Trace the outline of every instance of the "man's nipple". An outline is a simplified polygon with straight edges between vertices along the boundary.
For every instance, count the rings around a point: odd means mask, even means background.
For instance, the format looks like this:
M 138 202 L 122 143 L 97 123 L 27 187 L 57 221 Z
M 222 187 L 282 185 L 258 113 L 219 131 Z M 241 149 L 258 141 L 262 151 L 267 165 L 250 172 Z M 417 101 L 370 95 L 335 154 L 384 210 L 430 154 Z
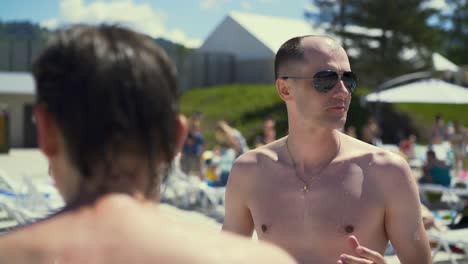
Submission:
M 344 231 L 348 234 L 350 234 L 354 232 L 354 226 L 352 225 L 347 225 L 344 227 Z

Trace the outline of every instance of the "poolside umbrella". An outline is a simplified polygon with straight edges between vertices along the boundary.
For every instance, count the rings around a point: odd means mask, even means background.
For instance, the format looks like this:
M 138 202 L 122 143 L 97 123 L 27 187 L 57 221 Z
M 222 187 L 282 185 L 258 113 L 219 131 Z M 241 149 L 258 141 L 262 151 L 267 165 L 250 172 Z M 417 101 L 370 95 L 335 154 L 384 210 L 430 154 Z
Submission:
M 432 103 L 455 104 L 468 104 L 468 89 L 460 86 L 436 79 L 427 79 L 391 88 L 383 91 L 371 93 L 364 97 L 364 102 L 374 102 L 397 103 Z

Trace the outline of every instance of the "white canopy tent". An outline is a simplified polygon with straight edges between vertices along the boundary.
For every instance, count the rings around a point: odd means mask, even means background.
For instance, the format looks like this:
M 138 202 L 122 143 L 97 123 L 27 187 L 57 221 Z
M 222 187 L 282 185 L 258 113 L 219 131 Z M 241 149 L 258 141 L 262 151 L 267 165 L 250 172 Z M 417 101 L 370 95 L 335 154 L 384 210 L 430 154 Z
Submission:
M 459 67 L 455 64 L 449 60 L 438 53 L 433 53 L 432 55 L 433 67 L 435 70 L 442 71 L 450 71 L 455 72 L 459 71 Z
M 384 90 L 385 91 L 371 93 L 364 97 L 364 102 L 404 103 L 428 103 L 461 104 L 468 104 L 468 88 L 467 88 L 436 79 L 427 79 Z

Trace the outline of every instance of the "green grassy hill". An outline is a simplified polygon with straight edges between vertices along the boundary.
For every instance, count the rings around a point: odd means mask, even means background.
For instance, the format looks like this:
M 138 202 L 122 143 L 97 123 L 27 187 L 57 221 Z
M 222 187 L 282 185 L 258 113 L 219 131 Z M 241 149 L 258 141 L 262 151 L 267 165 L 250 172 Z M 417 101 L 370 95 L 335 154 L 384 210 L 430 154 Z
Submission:
M 432 124 L 434 117 L 438 114 L 442 114 L 444 120 L 449 121 L 460 120 L 463 124 L 468 125 L 468 104 L 462 105 L 438 104 L 419 104 L 399 103 L 394 106 L 396 110 L 401 112 L 410 113 L 414 121 L 419 123 L 426 124 Z
M 181 99 L 181 111 L 188 116 L 195 111 L 201 111 L 204 115 L 202 126 L 208 144 L 207 147 L 212 147 L 214 143 L 213 131 L 217 120 L 223 119 L 240 130 L 251 145 L 257 135 L 262 135 L 262 120 L 269 115 L 277 120 L 277 136 L 281 137 L 287 133 L 287 116 L 284 104 L 277 94 L 275 87 L 271 85 L 264 85 L 252 84 L 250 85 L 229 85 L 198 89 L 192 89 L 184 93 Z M 440 113 L 447 120 L 460 120 L 468 126 L 468 105 L 422 104 L 388 104 L 383 107 L 384 120 L 387 124 L 386 129 L 387 140 L 400 127 L 404 127 L 407 132 L 416 133 L 424 142 L 435 115 Z M 368 93 L 369 89 L 359 88 L 352 100 L 347 125 L 353 125 L 358 128 L 358 132 L 365 123 L 369 114 L 367 110 L 360 105 L 360 96 Z
M 281 136 L 286 130 L 286 109 L 283 103 L 277 94 L 274 85 L 227 85 L 200 89 L 193 89 L 185 92 L 181 99 L 181 110 L 185 115 L 189 116 L 195 111 L 202 111 L 204 116 L 202 125 L 204 134 L 208 143 L 208 147 L 213 146 L 214 142 L 213 132 L 217 121 L 223 119 L 227 121 L 233 126 L 240 130 L 251 144 L 256 136 L 261 134 L 262 126 L 262 120 L 267 116 L 272 116 L 277 120 L 278 136 Z

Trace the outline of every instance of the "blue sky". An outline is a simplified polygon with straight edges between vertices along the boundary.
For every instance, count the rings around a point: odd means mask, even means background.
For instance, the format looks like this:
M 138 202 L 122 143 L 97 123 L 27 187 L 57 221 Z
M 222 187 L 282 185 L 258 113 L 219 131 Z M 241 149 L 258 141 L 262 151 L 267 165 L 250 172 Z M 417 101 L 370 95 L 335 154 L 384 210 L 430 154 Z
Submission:
M 0 20 L 4 21 L 21 20 L 27 20 L 52 29 L 63 24 L 72 23 L 97 23 L 101 22 L 120 23 L 155 37 L 163 37 L 191 47 L 198 47 L 230 11 L 241 11 L 274 16 L 278 16 L 299 19 L 304 19 L 303 14 L 306 9 L 316 10 L 309 0 L 0 0 Z M 431 5 L 440 8 L 444 8 L 446 0 L 432 0 Z
M 230 11 L 240 11 L 293 18 L 302 19 L 305 8 L 309 4 L 309 0 L 179 0 L 67 0 L 0 0 L 0 20 L 4 21 L 19 20 L 28 20 L 50 28 L 54 28 L 62 24 L 77 22 L 88 22 L 93 23 L 106 21 L 123 23 L 155 37 L 163 37 L 191 46 L 198 46 L 206 38 Z

